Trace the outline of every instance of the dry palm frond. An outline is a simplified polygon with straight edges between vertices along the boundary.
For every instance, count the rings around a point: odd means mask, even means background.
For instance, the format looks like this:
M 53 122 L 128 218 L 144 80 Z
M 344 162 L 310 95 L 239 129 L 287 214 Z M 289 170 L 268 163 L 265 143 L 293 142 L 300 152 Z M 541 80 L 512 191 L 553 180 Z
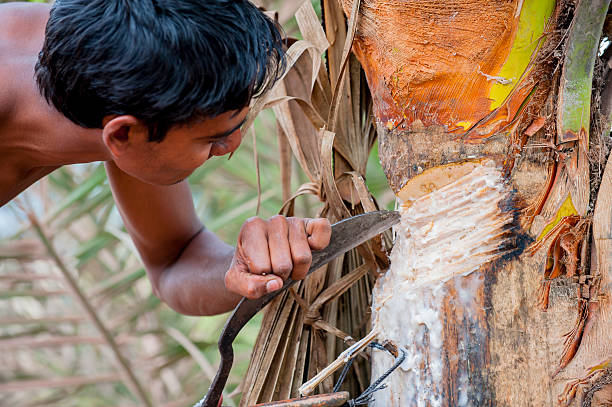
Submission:
M 360 2 L 356 0 L 347 25 L 340 3 L 335 0 L 322 3 L 325 25 L 323 30 L 310 2 L 305 2 L 295 15 L 304 40 L 292 42 L 288 50 L 290 68 L 271 92 L 256 103 L 252 110 L 254 114 L 270 106 L 276 115 L 280 138 L 284 138 L 308 179 L 293 195 L 285 189 L 283 195 L 289 198 L 281 212 L 286 215 L 294 215 L 296 197 L 313 193 L 322 203 L 319 215 L 334 221 L 378 208 L 364 182 L 366 166 L 370 150 L 375 140 L 375 132 L 371 120 L 371 102 L 361 67 L 350 52 Z M 312 275 L 295 289 L 282 295 L 267 308 L 243 386 L 244 391 L 241 406 L 296 397 L 302 383 L 324 369 L 345 347 L 344 340 L 351 341 L 365 335 L 368 330 L 371 289 L 375 273 L 387 265 L 380 238 L 351 252 Z M 367 387 L 369 366 L 358 360 L 344 386 L 354 394 Z M 322 392 L 332 391 L 333 381 L 329 377 L 318 386 Z M 327 68 L 322 55 L 325 51 L 327 59 Z

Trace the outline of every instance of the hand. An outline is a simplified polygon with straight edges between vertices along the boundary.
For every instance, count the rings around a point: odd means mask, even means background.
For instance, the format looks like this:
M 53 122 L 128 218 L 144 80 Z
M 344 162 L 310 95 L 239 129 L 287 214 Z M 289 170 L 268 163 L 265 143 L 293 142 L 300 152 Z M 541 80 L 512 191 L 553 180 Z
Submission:
M 331 235 L 331 226 L 328 220 L 323 218 L 314 219 L 287 217 L 278 215 L 266 220 L 256 217 L 250 218 L 243 224 L 238 239 L 237 245 L 231 265 L 225 276 L 226 289 L 251 299 L 255 299 L 279 289 L 283 286 L 283 281 L 290 277 L 294 280 L 300 280 L 305 277 L 310 267 L 312 259 L 311 251 L 324 249 L 329 243 Z

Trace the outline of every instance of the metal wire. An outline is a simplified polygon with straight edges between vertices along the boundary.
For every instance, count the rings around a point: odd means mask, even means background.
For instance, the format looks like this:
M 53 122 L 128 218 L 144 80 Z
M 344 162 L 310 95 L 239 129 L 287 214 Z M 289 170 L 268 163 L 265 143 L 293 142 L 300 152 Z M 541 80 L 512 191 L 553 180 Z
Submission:
M 386 385 L 383 381 L 402 364 L 406 357 L 406 351 L 399 347 L 399 354 L 395 359 L 394 364 L 382 375 L 367 388 L 366 388 L 362 394 L 355 398 L 347 401 L 342 407 L 353 407 L 368 404 L 371 400 L 374 392 L 384 389 Z M 348 372 L 353 362 L 355 357 L 352 357 L 343 368 L 337 382 L 334 387 L 333 391 L 338 392 L 345 379 Z M 368 346 L 374 349 L 381 350 L 390 353 L 384 346 L 376 342 L 372 342 Z
M 352 357 L 345 365 L 342 371 L 341 372 L 337 382 L 334 387 L 333 390 L 334 393 L 338 392 L 345 379 L 347 374 L 355 359 L 355 357 Z

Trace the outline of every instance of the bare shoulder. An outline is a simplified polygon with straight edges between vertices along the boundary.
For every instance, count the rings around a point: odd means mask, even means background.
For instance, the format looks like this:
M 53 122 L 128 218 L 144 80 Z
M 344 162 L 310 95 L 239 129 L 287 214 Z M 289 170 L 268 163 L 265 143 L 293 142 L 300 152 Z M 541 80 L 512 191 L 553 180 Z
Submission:
M 16 39 L 38 41 L 43 37 L 46 24 L 49 16 L 50 6 L 43 3 L 10 2 L 0 4 L 0 37 L 4 40 L 12 40 Z
M 13 2 L 0 4 L 0 123 L 9 114 L 13 106 L 14 99 L 21 82 L 19 77 L 24 75 L 24 67 L 32 67 L 42 46 L 46 23 L 48 19 L 50 7 L 46 4 Z

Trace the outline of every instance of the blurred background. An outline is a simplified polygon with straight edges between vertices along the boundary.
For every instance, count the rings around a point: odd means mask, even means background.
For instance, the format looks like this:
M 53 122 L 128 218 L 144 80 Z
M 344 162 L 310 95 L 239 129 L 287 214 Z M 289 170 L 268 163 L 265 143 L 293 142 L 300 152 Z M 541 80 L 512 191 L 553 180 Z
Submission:
M 139 258 L 116 210 L 102 163 L 91 163 L 62 167 L 34 185 L 12 202 L 0 208 L 0 406 L 151 406 L 138 395 L 138 387 L 145 388 L 156 406 L 185 406 L 195 403 L 207 390 L 218 363 L 217 338 L 228 315 L 195 318 L 178 315 L 154 296 Z M 206 226 L 232 246 L 243 222 L 249 217 L 257 215 L 266 218 L 278 213 L 282 205 L 276 121 L 272 112 L 267 110 L 259 115 L 252 130 L 243 135 L 242 145 L 232 158 L 216 157 L 208 161 L 189 178 L 198 215 Z M 261 320 L 259 315 L 243 331 L 235 343 L 236 357 L 226 391 L 225 404 L 236 405 L 240 397 L 240 381 L 244 375 Z M 374 148 L 370 155 L 366 182 L 381 207 L 392 209 L 395 197 L 388 188 Z M 293 14 L 303 2 L 294 0 L 264 0 L 255 2 L 269 10 L 278 10 L 279 19 L 288 36 L 299 37 Z M 297 199 L 296 215 L 315 216 L 321 205 L 315 197 L 305 196 Z M 294 163 L 291 176 L 293 191 L 309 180 Z M 124 366 L 117 363 L 117 352 L 126 358 Z M 318 1 L 312 1 L 316 11 L 321 10 Z M 31 217 L 40 228 L 32 227 Z M 87 313 L 83 300 L 92 312 Z

